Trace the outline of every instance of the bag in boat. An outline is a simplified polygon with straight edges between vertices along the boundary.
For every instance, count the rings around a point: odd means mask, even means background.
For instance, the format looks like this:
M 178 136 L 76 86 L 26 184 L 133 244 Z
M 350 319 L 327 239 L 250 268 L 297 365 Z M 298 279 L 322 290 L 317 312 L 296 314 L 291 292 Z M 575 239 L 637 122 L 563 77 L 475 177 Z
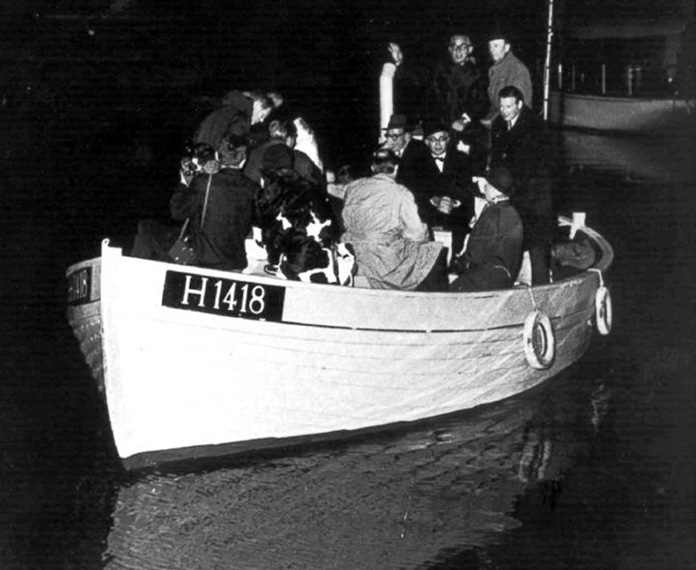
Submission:
M 191 264 L 195 261 L 196 253 L 191 243 L 192 239 L 186 232 L 189 221 L 188 217 L 183 225 L 181 230 L 177 238 L 168 250 L 168 255 L 172 261 L 178 264 L 187 265 Z
M 168 250 L 168 254 L 171 260 L 177 264 L 188 265 L 194 263 L 196 259 L 196 252 L 193 246 L 193 237 L 186 233 L 190 218 L 187 218 L 182 226 L 181 230 L 177 238 Z M 214 170 L 209 173 L 199 231 L 202 230 L 207 208 L 208 198 L 213 174 L 218 170 Z

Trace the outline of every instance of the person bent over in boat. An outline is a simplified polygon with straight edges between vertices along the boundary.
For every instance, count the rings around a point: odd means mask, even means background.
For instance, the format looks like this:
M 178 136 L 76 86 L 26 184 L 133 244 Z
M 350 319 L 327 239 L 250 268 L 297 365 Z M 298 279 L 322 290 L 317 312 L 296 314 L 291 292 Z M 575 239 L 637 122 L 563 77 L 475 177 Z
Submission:
M 230 91 L 221 99 L 221 106 L 205 117 L 193 136 L 193 143 L 205 143 L 210 145 L 214 148 L 218 147 L 224 135 L 228 134 L 240 136 L 249 137 L 252 126 L 264 122 L 273 109 L 273 105 L 270 99 L 264 94 L 253 92 Z
M 287 145 L 272 145 L 266 150 L 263 161 L 261 190 L 256 199 L 257 222 L 260 228 L 262 241 L 266 249 L 269 263 L 264 269 L 268 273 L 286 279 L 316 283 L 352 285 L 352 268 L 355 259 L 348 248 L 338 242 L 339 231 L 325 188 L 302 176 L 293 169 L 293 152 Z
M 476 182 L 485 199 L 485 203 L 474 223 L 472 231 L 468 237 L 464 253 L 451 264 L 459 275 L 450 285 L 450 291 L 468 292 L 507 288 L 512 286 L 520 269 L 522 254 L 523 231 L 522 222 L 519 215 L 508 199 L 514 194 L 513 177 L 505 167 L 495 167 L 483 177 L 476 177 Z
M 297 138 L 297 129 L 295 123 L 290 119 L 271 121 L 268 127 L 268 140 L 250 151 L 248 160 L 244 168 L 244 174 L 255 182 L 260 184 L 262 176 L 261 171 L 266 151 L 270 148 L 277 145 L 284 145 L 292 150 L 293 156 L 292 169 L 303 177 L 317 184 L 324 184 L 324 178 L 323 173 L 307 155 L 301 151 L 295 149 Z
M 421 219 L 412 192 L 395 181 L 399 167 L 399 158 L 390 149 L 379 149 L 374 153 L 371 166 L 373 176 L 353 181 L 346 187 L 343 210 L 343 222 L 345 230 L 342 241 L 354 247 L 357 266 L 356 286 L 360 277 L 364 278 L 371 288 L 434 291 L 446 289 L 446 252 L 441 243 L 430 241 L 428 229 Z
M 247 155 L 247 144 L 244 138 L 233 135 L 224 135 L 217 150 L 217 160 L 206 163 L 203 173 L 196 174 L 189 185 L 181 184 L 170 200 L 170 213 L 175 220 L 190 219 L 189 226 L 196 254 L 194 263 L 199 266 L 224 270 L 243 270 L 247 265 L 245 242 L 246 237 L 251 231 L 254 199 L 259 187 L 243 175 L 242 171 Z

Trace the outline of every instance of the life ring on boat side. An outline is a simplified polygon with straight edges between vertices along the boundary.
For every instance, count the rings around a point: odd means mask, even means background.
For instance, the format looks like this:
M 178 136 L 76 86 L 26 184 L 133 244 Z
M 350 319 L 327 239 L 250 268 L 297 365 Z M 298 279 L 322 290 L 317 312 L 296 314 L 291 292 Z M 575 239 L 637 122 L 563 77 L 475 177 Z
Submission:
M 595 312 L 597 329 L 601 335 L 607 335 L 611 332 L 613 320 L 613 312 L 611 296 L 608 289 L 601 285 L 597 290 L 595 297 Z
M 548 369 L 554 362 L 556 350 L 555 336 L 551 322 L 548 316 L 541 311 L 535 310 L 527 316 L 524 325 L 523 334 L 525 355 L 528 363 L 533 368 L 541 370 Z

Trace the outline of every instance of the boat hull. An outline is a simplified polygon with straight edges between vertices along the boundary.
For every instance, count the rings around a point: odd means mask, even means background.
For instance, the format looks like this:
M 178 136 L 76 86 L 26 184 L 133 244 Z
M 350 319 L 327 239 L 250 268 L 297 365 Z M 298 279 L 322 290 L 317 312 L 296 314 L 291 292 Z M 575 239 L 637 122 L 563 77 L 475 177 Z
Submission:
M 551 91 L 550 96 L 549 118 L 550 122 L 564 127 L 619 132 L 654 132 L 667 131 L 678 127 L 686 121 L 694 121 L 694 101 L 652 98 L 637 98 L 584 95 Z
M 85 294 L 68 305 L 68 317 L 94 376 L 104 388 L 116 448 L 126 467 L 138 467 L 163 460 L 227 453 L 231 449 L 246 449 L 436 417 L 501 400 L 538 385 L 578 360 L 587 349 L 594 330 L 594 294 L 602 277 L 592 272 L 549 286 L 471 294 L 383 291 L 291 282 L 251 275 L 215 271 L 125 257 L 105 241 L 101 257 L 69 268 L 69 283 L 79 282 Z M 523 337 L 524 321 L 535 308 L 547 313 L 555 330 L 556 352 L 553 364 L 545 370 L 532 369 L 525 357 Z

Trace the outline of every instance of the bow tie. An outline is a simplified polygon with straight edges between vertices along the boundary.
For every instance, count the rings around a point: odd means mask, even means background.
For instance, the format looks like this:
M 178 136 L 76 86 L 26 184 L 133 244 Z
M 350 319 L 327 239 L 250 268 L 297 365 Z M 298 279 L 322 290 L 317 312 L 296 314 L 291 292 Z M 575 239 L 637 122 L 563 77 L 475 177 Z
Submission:
M 445 159 L 445 157 L 434 157 L 434 160 L 440 162 L 444 163 Z

